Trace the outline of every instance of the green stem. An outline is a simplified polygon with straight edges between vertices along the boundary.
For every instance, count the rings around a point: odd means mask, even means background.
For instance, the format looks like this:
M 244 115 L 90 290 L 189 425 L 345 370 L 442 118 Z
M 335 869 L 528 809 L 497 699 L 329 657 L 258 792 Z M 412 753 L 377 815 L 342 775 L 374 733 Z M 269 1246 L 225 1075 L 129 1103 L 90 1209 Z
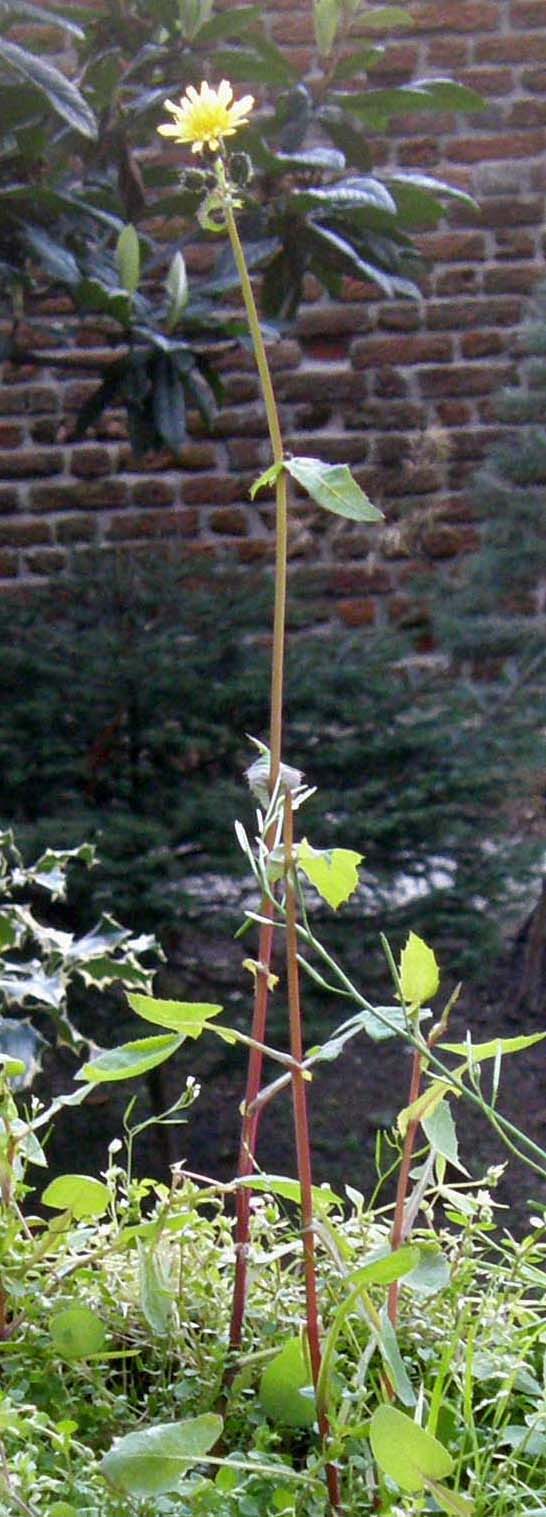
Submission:
M 416 1135 L 419 1124 L 418 1119 L 413 1119 L 408 1124 L 405 1136 L 403 1151 L 397 1186 L 394 1218 L 391 1236 L 391 1246 L 393 1251 L 399 1248 L 404 1240 L 404 1220 L 411 1165 Z M 418 1050 L 414 1050 L 408 1104 L 410 1108 L 420 1095 L 422 1071 L 422 1055 Z M 393 1327 L 396 1327 L 400 1284 L 394 1280 L 389 1287 L 388 1300 L 388 1314 Z
M 300 1187 L 307 1332 L 313 1382 L 316 1392 L 319 1384 L 322 1356 L 320 1338 L 315 1252 L 311 1151 L 307 1103 L 306 1081 L 303 1070 L 303 1039 L 299 976 L 297 918 L 297 890 L 293 854 L 293 814 L 291 794 L 287 792 L 285 804 L 286 932 L 286 955 L 291 1054 L 295 1062 L 291 1077 L 298 1176 Z M 326 1476 L 332 1513 L 341 1513 L 341 1497 L 338 1467 L 326 1462 Z M 330 1431 L 328 1418 L 324 1408 L 318 1407 L 318 1419 L 322 1442 L 326 1446 Z
M 276 549 L 270 719 L 270 789 L 276 784 L 281 764 L 287 567 L 287 485 L 285 472 L 281 467 L 276 484 Z M 278 412 L 256 304 L 243 249 L 239 236 L 222 161 L 217 166 L 219 185 L 223 193 L 226 226 L 239 279 L 263 395 L 274 463 L 282 465 L 284 454 Z M 229 1342 L 231 1353 L 238 1351 L 242 1340 L 248 1284 L 251 1192 L 249 1188 L 241 1187 L 236 1200 L 235 1279 Z M 251 1047 L 249 1056 L 238 1165 L 238 1178 L 246 1177 L 254 1172 L 260 1108 L 256 1104 L 262 1082 L 263 1054 L 259 1047 Z M 262 904 L 263 921 L 260 928 L 258 955 L 260 969 L 256 979 L 251 1035 L 256 1044 L 265 1043 L 269 990 L 269 974 L 273 949 L 275 904 L 273 899 L 264 897 Z

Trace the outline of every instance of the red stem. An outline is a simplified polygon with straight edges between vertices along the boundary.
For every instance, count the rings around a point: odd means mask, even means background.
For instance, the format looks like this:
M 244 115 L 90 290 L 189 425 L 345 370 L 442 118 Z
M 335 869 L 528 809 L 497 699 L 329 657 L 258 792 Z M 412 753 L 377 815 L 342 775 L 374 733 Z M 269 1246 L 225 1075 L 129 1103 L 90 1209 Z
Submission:
M 406 1132 L 402 1158 L 398 1179 L 393 1226 L 391 1234 L 391 1246 L 393 1250 L 399 1249 L 404 1240 L 404 1220 L 411 1165 L 416 1135 L 420 1121 L 416 1119 L 409 1122 Z M 422 1067 L 422 1057 L 421 1052 L 414 1050 L 408 1103 L 410 1107 L 419 1097 L 421 1085 Z M 395 1327 L 397 1322 L 399 1291 L 399 1281 L 393 1281 L 389 1289 L 388 1302 L 388 1312 L 391 1323 Z
M 235 1275 L 229 1341 L 230 1351 L 237 1352 L 241 1345 L 248 1287 L 251 1189 L 242 1185 L 237 1192 L 236 1205 L 235 1256 Z M 263 1060 L 263 1050 L 253 1047 L 249 1051 L 246 1089 L 244 1103 L 237 1174 L 239 1179 L 253 1174 L 260 1109 L 255 1103 L 261 1087 Z M 264 1043 L 266 1029 L 270 965 L 272 952 L 274 929 L 272 901 L 266 899 L 262 904 L 262 914 L 269 919 L 261 925 L 259 941 L 259 966 L 256 978 L 251 1036 L 258 1042 Z
M 302 1068 L 292 1071 L 292 1093 L 298 1177 L 300 1186 L 307 1331 L 313 1383 L 317 1391 L 322 1358 L 320 1339 L 313 1208 L 311 1151 L 308 1118 L 306 1080 Z M 291 797 L 288 792 L 285 801 L 286 930 L 287 983 L 290 1027 L 290 1045 L 292 1056 L 301 1067 L 303 1059 L 303 1041 L 298 959 L 297 904 L 293 862 L 293 814 Z M 326 1476 L 331 1510 L 337 1514 L 342 1514 L 339 1472 L 335 1465 L 326 1463 Z M 328 1417 L 322 1410 L 319 1414 L 319 1426 L 323 1446 L 327 1442 L 330 1431 Z

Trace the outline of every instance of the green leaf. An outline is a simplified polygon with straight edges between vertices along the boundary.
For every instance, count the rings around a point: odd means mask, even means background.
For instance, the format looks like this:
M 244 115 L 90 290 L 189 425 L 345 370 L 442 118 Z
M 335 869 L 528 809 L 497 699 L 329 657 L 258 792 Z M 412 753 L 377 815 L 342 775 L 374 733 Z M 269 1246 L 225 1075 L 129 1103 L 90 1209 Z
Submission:
M 184 444 L 187 435 L 186 420 L 186 408 L 184 384 L 179 376 L 176 360 L 168 354 L 160 355 L 152 368 L 153 380 L 152 405 L 155 426 L 162 444 L 169 447 L 176 455 Z
M 171 1325 L 173 1310 L 173 1298 L 163 1273 L 155 1245 L 145 1246 L 141 1239 L 137 1239 L 137 1250 L 138 1254 L 140 1303 L 143 1314 L 148 1324 L 154 1333 L 163 1336 L 168 1333 Z
M 454 1466 L 452 1457 L 439 1441 L 423 1429 L 407 1415 L 391 1405 L 384 1404 L 378 1407 L 372 1417 L 370 1425 L 370 1441 L 374 1457 L 382 1472 L 408 1493 L 423 1491 L 429 1479 L 437 1480 L 451 1474 Z
M 143 1019 L 155 1025 L 170 1029 L 184 1037 L 196 1038 L 200 1036 L 208 1022 L 218 1016 L 223 1010 L 222 1005 L 205 1003 L 190 1003 L 166 1000 L 140 994 L 129 994 L 127 998 L 131 1009 Z
M 346 1320 L 357 1307 L 368 1287 L 372 1285 L 387 1286 L 404 1276 L 417 1266 L 420 1258 L 420 1250 L 416 1245 L 406 1244 L 397 1250 L 383 1253 L 378 1257 L 373 1257 L 356 1271 L 348 1276 L 345 1283 L 348 1293 L 335 1314 L 324 1343 L 322 1360 L 317 1389 L 318 1407 L 324 1409 L 328 1402 L 336 1346 L 338 1338 Z M 381 1332 L 381 1324 L 378 1315 L 374 1325 L 379 1338 Z
M 403 1362 L 399 1347 L 395 1330 L 390 1320 L 386 1307 L 381 1314 L 381 1330 L 378 1334 L 378 1345 L 383 1361 L 386 1366 L 395 1391 L 397 1396 L 406 1406 L 413 1407 L 416 1402 L 415 1394 Z
M 469 1064 L 476 1065 L 488 1060 L 497 1058 L 500 1054 L 505 1055 L 522 1051 L 542 1040 L 546 1037 L 546 1031 L 530 1035 L 520 1035 L 510 1038 L 495 1038 L 484 1043 L 473 1044 L 469 1037 L 468 1041 L 457 1043 L 442 1043 L 440 1047 L 468 1060 Z
M 55 1178 L 46 1188 L 42 1195 L 43 1204 L 62 1211 L 70 1210 L 77 1221 L 87 1217 L 98 1217 L 104 1214 L 109 1204 L 110 1194 L 106 1184 L 91 1176 L 76 1174 L 67 1174 Z
M 330 54 L 338 29 L 342 13 L 340 0 L 314 0 L 313 9 L 313 20 L 316 45 L 321 55 L 326 57 Z
M 267 1366 L 262 1375 L 259 1391 L 259 1399 L 266 1414 L 272 1421 L 281 1425 L 299 1428 L 311 1427 L 316 1419 L 315 1395 L 302 1395 L 302 1389 L 312 1388 L 312 1380 L 310 1362 L 301 1337 L 290 1338 L 280 1352 Z
M 6 949 L 12 947 L 16 941 L 18 936 L 16 928 L 10 916 L 2 913 L 0 916 L 0 954 Z
M 351 113 L 375 129 L 382 130 L 388 126 L 392 116 L 402 114 L 429 111 L 472 111 L 484 109 L 485 102 L 476 92 L 449 79 L 424 79 L 411 84 L 334 96 L 334 103 Z
M 177 324 L 189 300 L 189 291 L 186 267 L 185 261 L 181 252 L 177 251 L 172 260 L 167 276 L 165 286 L 169 301 L 167 317 L 168 328 L 171 332 Z
M 118 237 L 116 248 L 116 259 L 119 278 L 121 286 L 131 295 L 135 294 L 138 288 L 140 277 L 140 244 L 138 235 L 135 228 L 132 224 L 126 224 Z
M 401 993 L 406 1004 L 411 1007 L 419 1007 L 435 995 L 439 986 L 439 969 L 434 953 L 420 937 L 411 931 L 400 956 L 399 972 Z
M 55 1349 L 62 1359 L 69 1361 L 87 1358 L 100 1352 L 105 1342 L 106 1332 L 103 1322 L 96 1312 L 85 1306 L 72 1306 L 55 1314 L 50 1318 L 49 1328 Z
M 54 280 L 65 284 L 70 288 L 74 288 L 79 284 L 81 276 L 77 261 L 69 250 L 50 236 L 47 232 L 40 228 L 29 225 L 25 230 L 25 239 L 34 254 L 38 259 L 49 276 Z
M 449 1489 L 434 1479 L 430 1478 L 426 1482 L 426 1487 L 433 1495 L 438 1505 L 452 1517 L 470 1517 L 474 1509 L 474 1503 L 471 1499 Z
M 401 1136 L 405 1136 L 408 1127 L 411 1122 L 422 1122 L 427 1119 L 451 1089 L 450 1085 L 446 1081 L 438 1080 L 432 1082 L 412 1104 L 400 1111 L 397 1118 L 397 1126 Z
M 223 1428 L 222 1418 L 211 1412 L 176 1423 L 161 1424 L 129 1434 L 117 1441 L 109 1452 L 101 1459 L 99 1468 L 107 1481 L 117 1489 L 131 1496 L 139 1497 L 156 1496 L 175 1490 L 188 1468 L 206 1455 L 218 1440 Z
M 420 1258 L 416 1268 L 407 1275 L 404 1282 L 406 1287 L 420 1295 L 427 1297 L 437 1293 L 448 1285 L 451 1277 L 451 1271 L 449 1262 L 437 1244 L 420 1241 Z
M 358 21 L 359 31 L 384 31 L 391 28 L 410 27 L 414 25 L 414 20 L 408 11 L 398 6 L 383 6 L 376 9 L 367 8 L 359 11 Z
M 280 474 L 285 466 L 283 461 L 270 465 L 254 482 L 250 489 L 250 495 L 253 501 L 258 491 L 275 485 Z
M 464 1174 L 469 1173 L 459 1161 L 458 1143 L 454 1119 L 447 1099 L 442 1099 L 434 1109 L 421 1119 L 421 1125 L 431 1147 Z
M 104 1083 L 139 1077 L 163 1062 L 182 1045 L 184 1038 L 164 1035 L 129 1042 L 116 1048 L 104 1051 L 80 1069 L 75 1078 L 90 1084 Z
M 338 515 L 361 522 L 371 522 L 383 519 L 383 513 L 374 506 L 355 481 L 347 465 L 329 465 L 314 457 L 296 457 L 285 460 L 285 467 L 290 474 L 316 503 Z
M 283 1176 L 269 1175 L 254 1175 L 240 1179 L 237 1186 L 249 1187 L 253 1192 L 270 1194 L 295 1203 L 301 1206 L 301 1187 L 299 1182 Z M 342 1205 L 341 1197 L 326 1185 L 312 1187 L 313 1210 L 318 1215 L 325 1214 L 334 1206 Z
M 294 851 L 298 868 L 303 872 L 322 897 L 335 910 L 349 898 L 358 886 L 358 865 L 362 862 L 363 854 L 347 849 L 316 850 L 304 838 Z
M 97 124 L 93 113 L 80 91 L 56 67 L 3 37 L 0 37 L 0 60 L 21 76 L 32 83 L 47 99 L 52 108 L 78 132 L 87 138 L 96 139 L 98 135 Z

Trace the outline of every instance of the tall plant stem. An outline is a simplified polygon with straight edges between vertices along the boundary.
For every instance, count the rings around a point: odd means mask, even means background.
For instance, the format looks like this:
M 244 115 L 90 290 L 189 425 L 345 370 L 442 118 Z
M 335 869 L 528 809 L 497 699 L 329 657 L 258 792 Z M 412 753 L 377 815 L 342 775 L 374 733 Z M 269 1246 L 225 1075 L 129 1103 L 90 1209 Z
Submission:
M 303 1068 L 303 1038 L 298 956 L 297 903 L 293 850 L 294 844 L 292 798 L 288 791 L 285 800 L 285 824 L 284 828 L 286 885 L 286 955 L 291 1054 L 299 1067 L 292 1071 L 292 1093 L 298 1176 L 300 1186 L 307 1331 L 313 1383 L 317 1391 L 322 1359 L 320 1339 L 318 1296 L 316 1272 L 311 1153 L 306 1089 L 307 1081 Z M 341 1498 L 339 1472 L 335 1465 L 326 1463 L 326 1474 L 331 1510 L 337 1514 L 341 1514 Z M 322 1409 L 319 1413 L 319 1424 L 322 1441 L 326 1444 L 330 1431 L 327 1415 Z
M 398 1178 L 393 1225 L 391 1235 L 391 1245 L 393 1250 L 399 1249 L 404 1240 L 404 1220 L 412 1158 L 419 1121 L 416 1119 L 409 1122 L 405 1136 L 401 1163 Z M 414 1049 L 408 1103 L 409 1107 L 417 1100 L 420 1093 L 422 1072 L 422 1053 Z M 388 1313 L 392 1325 L 396 1326 L 398 1310 L 399 1282 L 394 1280 L 389 1288 L 388 1301 Z
M 270 721 L 270 789 L 276 785 L 281 761 L 283 702 L 287 561 L 287 488 L 286 475 L 281 467 L 276 483 L 276 547 Z M 274 462 L 280 466 L 283 460 L 283 446 L 277 407 L 255 299 L 228 191 L 226 191 L 224 207 L 227 230 L 238 274 L 263 395 Z M 240 1187 L 237 1194 L 235 1248 L 236 1257 L 234 1289 L 230 1333 L 230 1350 L 235 1353 L 241 1346 L 247 1296 L 251 1193 L 248 1187 Z M 237 1174 L 240 1179 L 253 1173 L 260 1111 L 255 1103 L 261 1087 L 264 1054 L 257 1048 L 251 1048 L 249 1056 Z M 269 989 L 269 978 L 274 936 L 274 903 L 265 896 L 260 910 L 264 919 L 260 929 L 251 1036 L 259 1043 L 265 1042 Z

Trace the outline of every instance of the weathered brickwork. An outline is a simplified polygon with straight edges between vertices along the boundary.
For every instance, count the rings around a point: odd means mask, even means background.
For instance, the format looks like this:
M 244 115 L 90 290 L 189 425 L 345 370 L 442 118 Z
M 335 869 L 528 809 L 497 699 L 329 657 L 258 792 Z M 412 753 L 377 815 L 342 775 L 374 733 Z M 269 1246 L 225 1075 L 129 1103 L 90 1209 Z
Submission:
M 479 541 L 468 480 L 484 451 L 501 433 L 494 406 L 498 389 L 519 379 L 522 323 L 530 293 L 544 274 L 546 159 L 546 0 L 413 0 L 414 30 L 394 37 L 373 83 L 384 84 L 448 73 L 484 94 L 488 109 L 477 116 L 412 116 L 398 122 L 396 136 L 376 139 L 375 162 L 437 174 L 476 196 L 481 213 L 457 206 L 437 230 L 419 236 L 424 262 L 421 304 L 378 300 L 376 289 L 348 280 L 343 303 L 334 306 L 310 282 L 294 334 L 271 349 L 271 356 L 288 449 L 350 464 L 358 480 L 385 513 L 386 529 L 364 529 L 311 510 L 296 491 L 291 540 L 294 579 L 323 598 L 349 627 L 416 618 L 411 588 L 416 572 L 449 573 L 454 561 Z M 111 411 L 84 444 L 70 442 L 75 411 L 97 382 L 93 372 L 104 337 L 95 321 L 78 328 L 64 299 L 37 302 L 29 324 L 33 347 L 59 345 L 59 322 L 90 369 L 33 367 L 5 371 L 0 410 L 0 584 L 17 591 L 60 572 L 73 555 L 92 546 L 136 551 L 157 541 L 167 551 L 191 558 L 206 553 L 237 567 L 270 561 L 272 553 L 272 500 L 264 494 L 251 504 L 249 485 L 270 460 L 267 431 L 253 364 L 247 354 L 225 361 L 226 403 L 211 437 L 195 416 L 180 461 L 163 452 L 137 465 L 128 450 L 121 412 Z M 308 5 L 275 0 L 271 31 L 304 63 L 310 27 Z

